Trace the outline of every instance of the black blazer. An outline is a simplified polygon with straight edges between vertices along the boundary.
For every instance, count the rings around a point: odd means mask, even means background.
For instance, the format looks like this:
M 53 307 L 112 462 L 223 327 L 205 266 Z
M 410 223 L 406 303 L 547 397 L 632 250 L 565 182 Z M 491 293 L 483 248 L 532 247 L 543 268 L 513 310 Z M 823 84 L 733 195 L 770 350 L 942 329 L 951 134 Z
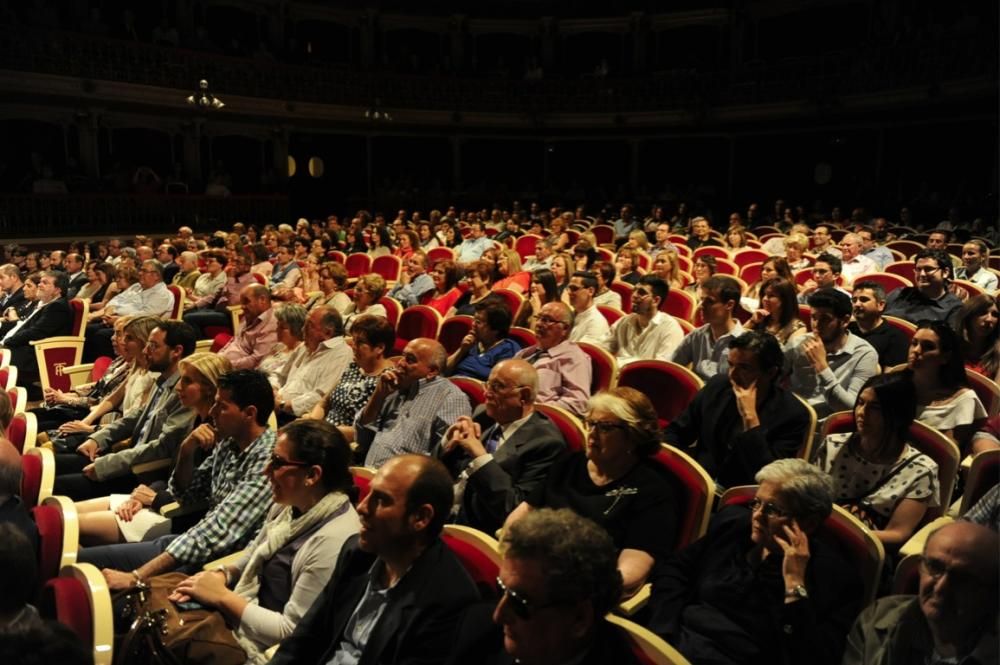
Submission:
M 24 298 L 23 285 L 6 298 L 0 306 L 0 314 L 12 306 L 17 313 L 19 319 L 24 319 L 33 308 L 34 301 L 30 301 Z M 16 323 L 16 321 L 3 321 L 0 325 L 0 336 L 5 335 Z
M 5 341 L 3 346 L 11 350 L 11 364 L 19 368 L 19 376 L 38 378 L 38 368 L 34 348 L 30 345 L 31 341 L 57 336 L 68 335 L 71 331 L 73 318 L 73 314 L 66 298 L 58 298 L 45 306 Z
M 66 297 L 69 299 L 75 298 L 79 290 L 88 283 L 86 272 L 81 271 L 77 276 L 70 280 L 68 286 Z
M 360 658 L 359 665 L 419 663 L 442 663 L 453 649 L 458 623 L 464 609 L 479 599 L 479 592 L 460 562 L 439 538 L 418 557 L 403 579 L 388 593 L 388 604 L 374 628 Z M 271 662 L 275 665 L 292 664 L 325 664 L 338 649 L 348 622 L 366 591 L 375 557 L 357 548 L 359 536 L 355 535 L 345 543 L 331 579 L 291 635 L 284 640 Z

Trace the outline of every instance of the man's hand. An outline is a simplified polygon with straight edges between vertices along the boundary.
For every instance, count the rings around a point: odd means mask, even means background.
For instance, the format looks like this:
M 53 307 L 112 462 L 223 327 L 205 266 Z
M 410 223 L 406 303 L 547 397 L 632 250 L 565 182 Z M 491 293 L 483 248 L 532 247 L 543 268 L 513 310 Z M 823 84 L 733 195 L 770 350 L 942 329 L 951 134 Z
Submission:
M 805 355 L 812 365 L 817 374 L 828 368 L 827 355 L 823 342 L 817 335 L 811 334 L 802 344 L 802 350 Z
M 813 279 L 808 279 L 803 285 L 800 292 L 804 294 L 808 294 L 813 292 L 817 290 L 819 286 L 817 282 Z
M 376 392 L 380 394 L 383 397 L 394 391 L 398 388 L 399 379 L 397 370 L 393 369 L 390 369 L 380 373 L 376 387 Z
M 474 458 L 485 455 L 486 451 L 481 439 L 481 427 L 468 416 L 461 416 L 449 430 L 447 436 L 446 453 L 458 447 Z
M 95 468 L 95 464 L 93 462 L 85 466 L 82 471 L 83 475 L 87 478 L 93 481 L 98 481 Z
M 731 380 L 731 383 L 736 400 L 736 404 L 740 415 L 743 420 L 745 429 L 751 429 L 760 425 L 756 407 L 757 395 L 757 385 L 756 381 L 752 382 L 748 387 L 742 387 Z
M 133 574 L 108 568 L 102 570 L 110 591 L 114 591 L 131 589 L 136 585 L 137 581 Z
M 98 454 L 98 443 L 92 439 L 88 439 L 77 448 L 78 453 L 85 456 L 92 462 L 95 460 Z

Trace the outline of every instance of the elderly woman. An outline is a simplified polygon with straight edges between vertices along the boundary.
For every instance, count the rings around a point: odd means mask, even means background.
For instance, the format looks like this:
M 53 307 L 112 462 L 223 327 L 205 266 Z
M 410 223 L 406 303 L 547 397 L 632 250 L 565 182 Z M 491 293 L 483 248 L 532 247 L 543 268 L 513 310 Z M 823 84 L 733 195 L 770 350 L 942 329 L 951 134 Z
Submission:
M 386 308 L 378 301 L 385 295 L 386 285 L 385 279 L 376 273 L 370 273 L 361 276 L 355 286 L 354 301 L 348 308 L 344 320 L 344 330 L 349 333 L 355 319 L 364 314 L 370 314 L 376 316 L 387 317 Z
M 459 276 L 459 269 L 457 264 L 448 258 L 436 262 L 430 274 L 435 288 L 423 296 L 421 303 L 436 309 L 443 317 L 453 308 L 463 294 L 458 286 Z
M 348 278 L 347 270 L 343 264 L 334 262 L 327 262 L 319 270 L 319 286 L 323 295 L 316 299 L 312 307 L 327 305 L 334 307 L 343 317 L 351 304 L 351 299 L 344 291 Z
M 284 368 L 292 354 L 304 340 L 304 328 L 307 315 L 307 311 L 303 306 L 296 303 L 283 303 L 275 307 L 276 329 L 278 344 L 274 346 L 269 354 L 261 360 L 258 369 L 266 374 L 271 384 L 277 388 L 279 383 L 279 378 L 283 373 Z
M 445 373 L 458 376 L 467 376 L 481 380 L 487 380 L 494 366 L 501 361 L 512 357 L 521 349 L 517 343 L 507 337 L 511 322 L 511 314 L 505 302 L 496 297 L 484 300 L 476 305 L 473 328 L 462 340 L 459 348 L 448 358 Z
M 308 417 L 317 420 L 323 420 L 337 427 L 350 443 L 355 439 L 353 424 L 357 413 L 364 407 L 376 387 L 379 375 L 394 365 L 387 357 L 392 352 L 395 339 L 394 329 L 384 317 L 362 315 L 355 321 L 349 336 L 349 343 L 353 351 L 353 361 L 345 371 L 340 380 L 326 396 L 314 406 Z
M 619 279 L 633 286 L 637 284 L 642 276 L 639 271 L 638 260 L 638 251 L 628 247 L 624 247 L 619 251 L 616 263 L 616 267 L 619 274 Z
M 809 237 L 801 233 L 792 233 L 784 240 L 785 252 L 785 257 L 791 270 L 798 270 L 806 268 L 811 265 L 809 260 L 804 255 L 809 248 Z
M 760 307 L 755 310 L 749 322 L 749 328 L 767 332 L 775 336 L 783 348 L 787 348 L 791 342 L 806 333 L 806 325 L 799 317 L 797 294 L 793 283 L 780 277 L 775 277 L 764 282 L 761 288 Z
M 597 290 L 594 296 L 594 304 L 613 307 L 620 310 L 622 309 L 622 302 L 621 295 L 610 288 L 611 283 L 615 280 L 616 274 L 616 269 L 614 264 L 609 261 L 597 261 L 594 265 L 594 274 L 597 280 L 598 285 Z
M 834 500 L 857 516 L 888 547 L 897 548 L 909 539 L 929 508 L 940 505 L 940 488 L 937 463 L 907 444 L 908 433 L 916 412 L 916 399 L 914 385 L 907 371 L 872 376 L 862 387 L 854 406 L 855 432 L 828 435 L 815 453 L 814 463 L 833 478 Z
M 319 421 L 306 420 L 291 423 L 280 430 L 272 456 L 264 472 L 270 483 L 274 502 L 259 533 L 235 564 L 200 573 L 180 581 L 170 599 L 178 603 L 192 600 L 221 612 L 233 628 L 233 635 L 246 654 L 248 663 L 267 663 L 266 650 L 290 635 L 333 575 L 342 549 L 347 541 L 360 530 L 360 521 L 348 498 L 354 486 L 349 468 L 351 453 L 349 445 L 334 427 Z
M 678 522 L 678 507 L 672 483 L 650 457 L 660 449 L 657 413 L 647 397 L 633 388 L 619 387 L 596 394 L 590 399 L 585 423 L 589 433 L 586 451 L 565 456 L 551 466 L 544 483 L 508 516 L 506 524 L 512 524 L 533 508 L 568 508 L 604 527 L 610 534 L 619 552 L 618 565 L 622 575 L 626 594 L 634 593 L 645 581 L 655 562 L 666 557 L 673 550 Z
M 170 532 L 170 520 L 161 516 L 153 508 L 154 504 L 161 505 L 173 499 L 168 495 L 159 497 L 156 490 L 142 483 L 129 494 L 119 494 L 77 502 L 76 506 L 79 517 L 80 543 L 89 546 L 150 540 Z M 182 405 L 196 413 L 191 429 L 209 420 L 209 412 L 215 401 L 219 376 L 232 370 L 229 360 L 212 353 L 200 352 L 179 361 L 180 378 L 175 388 Z
M 855 569 L 843 559 L 837 548 L 814 536 L 832 510 L 832 486 L 829 476 L 804 460 L 789 458 L 769 463 L 756 474 L 756 495 L 749 504 L 724 506 L 713 518 L 705 536 L 662 563 L 653 575 L 648 628 L 670 642 L 689 662 L 740 665 L 747 663 L 814 663 L 820 665 L 839 665 L 847 633 L 862 605 L 862 586 Z
M 524 295 L 529 289 L 531 276 L 529 272 L 523 270 L 519 254 L 514 249 L 502 249 L 497 260 L 497 271 L 500 277 L 494 283 L 493 288 L 506 288 Z
M 964 362 L 966 367 L 994 381 L 1000 381 L 1000 329 L 997 296 L 983 294 L 967 300 L 957 315 L 954 326 L 961 339 L 960 345 Z
M 464 315 L 473 316 L 475 305 L 490 295 L 493 281 L 493 267 L 488 261 L 478 260 L 466 266 L 466 280 L 469 287 L 458 299 L 445 316 Z

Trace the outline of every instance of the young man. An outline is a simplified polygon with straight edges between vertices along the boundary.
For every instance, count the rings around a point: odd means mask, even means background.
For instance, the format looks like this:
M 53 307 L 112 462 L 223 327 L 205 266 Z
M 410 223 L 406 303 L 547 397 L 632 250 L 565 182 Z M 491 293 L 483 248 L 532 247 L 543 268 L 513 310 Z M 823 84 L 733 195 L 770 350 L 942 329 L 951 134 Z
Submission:
M 613 324 L 603 344 L 617 359 L 619 368 L 637 360 L 649 359 L 670 360 L 684 338 L 683 328 L 667 313 L 659 311 L 659 306 L 669 293 L 669 285 L 662 279 L 654 275 L 648 274 L 642 276 L 632 293 L 632 313 L 620 319 Z
M 573 329 L 570 333 L 569 340 L 574 343 L 586 342 L 593 344 L 600 344 L 604 342 L 610 329 L 607 322 L 594 303 L 594 299 L 597 289 L 597 279 L 592 272 L 577 271 L 573 274 L 567 289 L 572 307 L 575 313 Z
M 819 289 L 833 289 L 841 292 L 846 295 L 850 295 L 846 290 L 837 285 L 837 279 L 841 276 L 842 264 L 840 258 L 829 253 L 823 253 L 818 256 L 813 267 L 812 278 L 804 283 L 798 295 L 799 302 L 803 304 L 807 303 L 809 297 Z
M 889 324 L 882 316 L 886 299 L 884 289 L 880 284 L 870 281 L 862 281 L 855 284 L 852 296 L 853 320 L 849 326 L 849 331 L 863 339 L 873 346 L 877 352 L 880 365 L 884 370 L 906 362 L 909 340 L 903 331 Z
M 952 263 L 946 251 L 938 249 L 926 249 L 919 252 L 914 256 L 916 285 L 912 287 L 905 287 L 897 289 L 888 296 L 885 309 L 885 314 L 902 318 L 913 323 L 923 320 L 949 321 L 962 306 L 961 300 L 949 291 L 948 287 L 952 274 Z
M 828 253 L 840 259 L 841 252 L 834 243 L 828 227 L 825 225 L 818 225 L 812 234 L 813 242 L 812 251 L 817 254 Z
M 705 381 L 716 375 L 727 372 L 727 352 L 730 340 L 743 334 L 744 330 L 739 321 L 733 317 L 733 312 L 739 301 L 741 294 L 741 289 L 738 282 L 732 278 L 724 275 L 714 275 L 704 282 L 700 289 L 701 307 L 705 324 L 683 338 L 673 355 L 672 361 L 684 365 L 691 365 L 694 372 Z

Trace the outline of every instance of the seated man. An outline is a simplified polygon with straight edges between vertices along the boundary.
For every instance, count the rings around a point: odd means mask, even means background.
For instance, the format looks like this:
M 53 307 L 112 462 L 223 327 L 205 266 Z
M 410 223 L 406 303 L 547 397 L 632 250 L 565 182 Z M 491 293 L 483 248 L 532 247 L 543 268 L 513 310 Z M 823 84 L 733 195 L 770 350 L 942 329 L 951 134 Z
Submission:
M 695 446 L 692 455 L 723 488 L 752 484 L 755 474 L 765 465 L 776 459 L 794 456 L 803 443 L 810 421 L 809 413 L 793 395 L 779 386 L 784 359 L 780 345 L 772 335 L 761 331 L 750 331 L 730 340 L 728 352 L 728 374 L 719 374 L 709 379 L 681 415 L 668 425 L 664 439 L 667 443 L 683 449 Z
M 277 321 L 274 315 L 270 293 L 264 285 L 253 283 L 244 287 L 238 296 L 238 301 L 243 308 L 244 322 L 235 336 L 226 343 L 218 354 L 229 359 L 234 369 L 255 369 L 263 358 L 272 352 L 277 342 Z
M 799 291 L 798 302 L 805 305 L 812 294 L 821 289 L 832 289 L 840 291 L 846 295 L 850 295 L 846 290 L 837 285 L 837 279 L 841 277 L 842 269 L 842 263 L 840 258 L 829 253 L 822 253 L 817 258 L 812 270 L 812 278 L 806 281 Z
M 43 271 L 37 286 L 38 305 L 27 317 L 17 322 L 3 340 L 3 347 L 11 350 L 11 364 L 18 368 L 18 384 L 27 388 L 29 399 L 36 400 L 41 398 L 41 389 L 34 384 L 40 379 L 35 350 L 29 342 L 52 337 L 70 334 L 73 321 L 73 315 L 65 295 L 67 286 L 67 278 L 65 273 L 60 271 Z
M 948 290 L 953 268 L 950 256 L 946 251 L 938 249 L 925 249 L 914 255 L 915 286 L 896 289 L 887 297 L 885 314 L 904 319 L 914 324 L 922 320 L 950 321 L 962 305 L 962 301 Z
M 848 637 L 842 665 L 893 665 L 897 663 L 995 663 L 998 659 L 997 615 L 998 611 L 997 589 L 1000 543 L 997 533 L 984 526 L 967 522 L 955 522 L 936 529 L 926 540 L 920 566 L 918 595 L 900 595 L 883 597 L 861 613 Z
M 538 384 L 538 372 L 528 363 L 520 358 L 501 361 L 494 367 L 486 384 L 485 408 L 475 418 L 461 417 L 447 432 L 437 454 L 445 460 L 458 480 L 456 487 L 457 522 L 470 525 L 486 533 L 493 533 L 502 526 L 508 514 L 526 498 L 543 480 L 550 466 L 567 448 L 559 429 L 546 417 L 534 410 L 534 405 Z
M 567 287 L 570 303 L 574 310 L 574 324 L 569 336 L 569 341 L 575 343 L 585 342 L 592 344 L 602 344 L 609 333 L 609 324 L 593 302 L 597 289 L 598 283 L 594 273 L 583 271 L 578 271 L 573 274 Z
M 276 262 L 272 271 L 269 284 L 272 293 L 275 298 L 281 300 L 287 300 L 292 297 L 294 288 L 300 285 L 302 278 L 302 273 L 289 246 L 285 244 L 277 248 Z
M 841 240 L 839 245 L 842 252 L 841 262 L 842 266 L 841 272 L 847 282 L 853 282 L 860 276 L 879 271 L 878 265 L 871 259 L 862 253 L 862 241 L 859 235 L 854 233 L 847 233 Z
M 304 342 L 292 353 L 278 378 L 279 388 L 275 394 L 275 411 L 280 425 L 309 413 L 319 400 L 329 393 L 338 382 L 352 360 L 353 354 L 344 337 L 343 321 L 335 307 L 322 305 L 309 312 L 304 329 Z
M 399 280 L 387 295 L 399 301 L 404 308 L 420 304 L 423 296 L 434 291 L 435 287 L 433 279 L 427 272 L 427 257 L 423 251 L 417 250 L 405 260 Z
M 231 327 L 231 317 L 227 307 L 240 304 L 240 295 L 247 286 L 254 285 L 258 283 L 250 272 L 250 258 L 246 255 L 240 252 L 232 262 L 227 264 L 226 278 L 222 287 L 213 299 L 206 301 L 202 300 L 198 302 L 196 308 L 187 310 L 182 319 L 194 327 L 200 339 L 206 338 L 205 328 L 211 326 Z
M 484 223 L 480 221 L 472 221 L 470 224 L 470 235 L 461 242 L 456 249 L 455 261 L 461 265 L 466 265 L 476 260 L 480 259 L 485 251 L 493 247 L 494 243 L 486 234 Z
M 174 273 L 170 283 L 186 290 L 193 288 L 200 275 L 198 268 L 198 256 L 196 252 L 192 251 L 184 251 L 180 255 L 178 263 L 179 270 Z
M 882 285 L 871 281 L 861 281 L 854 284 L 852 299 L 853 311 L 853 320 L 849 326 L 849 331 L 871 344 L 878 354 L 879 365 L 885 370 L 906 362 L 909 340 L 905 333 L 887 322 L 882 316 L 885 307 L 886 295 Z
M 315 663 L 443 663 L 453 648 L 459 619 L 466 608 L 479 598 L 478 591 L 461 563 L 439 537 L 453 500 L 451 477 L 439 461 L 420 455 L 402 455 L 388 460 L 372 479 L 370 495 L 357 506 L 362 531 L 345 543 L 335 568 L 336 572 L 292 634 L 283 641 L 270 664 Z
M 830 665 L 839 664 L 847 630 L 861 606 L 863 588 L 856 572 L 834 547 L 815 535 L 833 508 L 831 478 L 802 459 L 784 459 L 770 463 L 758 472 L 756 498 L 748 505 L 725 506 L 713 518 L 705 536 L 657 566 L 653 573 L 648 628 L 668 641 L 690 662 L 739 665 L 750 663 L 804 663 Z
M 183 567 L 193 572 L 208 561 L 240 549 L 256 535 L 272 502 L 270 486 L 263 472 L 271 458 L 276 434 L 266 425 L 273 408 L 273 393 L 266 376 L 255 370 L 237 370 L 219 377 L 216 401 L 211 411 L 215 424 L 201 424 L 182 442 L 168 488 L 182 506 L 208 506 L 208 511 L 202 519 L 181 535 L 166 535 L 153 541 L 83 548 L 77 559 L 101 567 L 110 588 L 116 590 L 132 588 L 139 581 Z M 193 460 L 198 449 L 209 451 L 208 457 L 196 467 Z
M 878 354 L 872 346 L 858 336 L 850 333 L 848 328 L 852 309 L 850 298 L 839 291 L 824 288 L 810 297 L 812 333 L 801 336 L 793 341 L 785 357 L 790 389 L 809 403 L 821 419 L 836 411 L 854 408 L 855 401 L 862 385 L 878 371 Z
M 85 362 L 92 362 L 99 356 L 115 356 L 111 341 L 113 330 L 112 324 L 119 316 L 132 315 L 144 315 L 169 318 L 175 304 L 173 295 L 162 281 L 163 266 L 156 260 L 143 261 L 139 273 L 139 282 L 113 297 L 105 306 L 101 313 L 101 319 L 87 324 L 83 358 Z
M 666 281 L 656 275 L 648 274 L 642 276 L 632 293 L 632 313 L 616 321 L 611 327 L 604 345 L 617 359 L 619 368 L 637 360 L 655 359 L 669 361 L 684 339 L 683 329 L 672 316 L 659 310 L 659 306 L 666 298 L 669 292 L 669 286 Z
M 587 401 L 591 395 L 592 363 L 586 353 L 568 339 L 574 324 L 573 313 L 566 304 L 556 301 L 543 305 L 536 320 L 535 329 L 537 344 L 521 350 L 515 357 L 524 359 L 538 370 L 539 384 L 536 402 L 558 406 L 578 415 L 585 413 Z
M 706 381 L 718 374 L 724 374 L 727 370 L 727 351 L 730 340 L 743 334 L 744 329 L 738 320 L 734 318 L 733 313 L 741 298 L 741 289 L 736 279 L 723 275 L 714 275 L 703 283 L 700 289 L 700 305 L 705 323 L 690 334 L 684 337 L 672 356 L 672 361 L 682 365 L 689 365 L 696 374 Z
M 378 467 L 395 455 L 406 453 L 429 454 L 442 438 L 449 427 L 461 417 L 471 415 L 469 401 L 461 390 L 439 374 L 447 362 L 447 353 L 438 341 L 426 338 L 416 338 L 407 344 L 396 367 L 381 374 L 375 389 L 364 408 L 358 413 L 355 423 L 355 434 L 359 447 L 359 453 L 365 455 L 365 466 Z

